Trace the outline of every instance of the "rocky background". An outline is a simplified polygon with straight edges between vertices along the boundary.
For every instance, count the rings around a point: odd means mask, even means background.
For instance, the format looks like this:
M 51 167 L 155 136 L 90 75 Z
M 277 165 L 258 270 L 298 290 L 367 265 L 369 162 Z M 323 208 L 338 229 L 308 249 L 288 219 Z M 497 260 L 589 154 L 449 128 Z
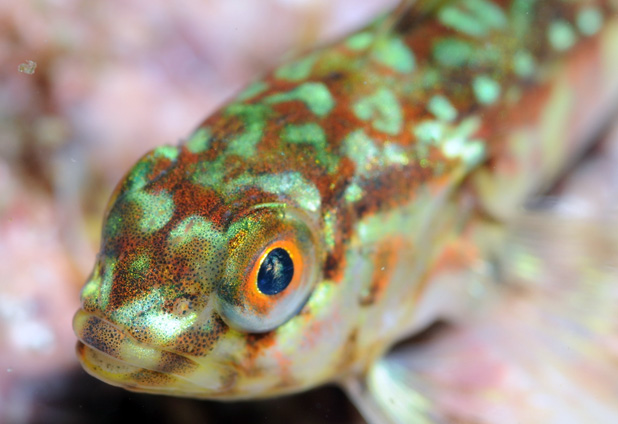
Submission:
M 216 422 L 223 417 L 252 418 L 254 422 L 304 421 L 329 420 L 340 422 L 360 419 L 341 392 L 332 389 L 308 402 L 296 398 L 243 407 L 135 395 L 103 384 L 82 373 L 75 357 L 71 319 L 79 304 L 79 291 L 95 262 L 103 209 L 115 185 L 137 159 L 154 146 L 177 143 L 220 104 L 261 73 L 291 55 L 317 43 L 323 43 L 360 26 L 394 3 L 376 0 L 312 1 L 295 0 L 165 1 L 120 0 L 96 2 L 71 0 L 11 0 L 0 3 L 0 423 L 52 422 L 107 422 L 134 417 L 162 422 Z
M 0 423 L 89 423 L 137 420 L 196 423 L 248 421 L 255 423 L 360 423 L 364 422 L 339 388 L 325 388 L 277 400 L 231 404 L 138 395 L 100 383 L 82 372 L 74 354 L 75 339 L 70 322 L 79 304 L 79 290 L 90 272 L 98 246 L 102 212 L 114 186 L 141 154 L 158 145 L 178 142 L 214 109 L 260 73 L 309 46 L 329 41 L 371 20 L 376 14 L 391 7 L 396 1 L 361 0 L 216 0 L 167 2 L 163 0 L 114 0 L 95 2 L 72 0 L 11 0 L 0 2 Z M 441 404 L 453 422 L 496 423 L 500 416 L 513 416 L 527 400 L 512 396 L 498 416 L 490 403 L 479 404 L 470 399 L 471 390 L 484 385 L 507 394 L 512 381 L 504 378 L 522 357 L 514 355 L 498 362 L 486 355 L 494 333 L 472 329 L 453 334 L 457 350 L 443 338 L 425 355 L 446 360 L 414 363 L 450 371 L 426 376 L 444 389 Z M 590 222 L 614 222 L 618 183 L 618 137 L 608 129 L 583 166 L 554 191 L 562 211 Z M 488 358 L 484 373 L 466 374 L 466 358 Z M 507 306 L 493 312 L 499 317 L 510 316 Z M 606 349 L 618 350 L 613 338 Z M 543 411 L 554 406 L 546 401 Z

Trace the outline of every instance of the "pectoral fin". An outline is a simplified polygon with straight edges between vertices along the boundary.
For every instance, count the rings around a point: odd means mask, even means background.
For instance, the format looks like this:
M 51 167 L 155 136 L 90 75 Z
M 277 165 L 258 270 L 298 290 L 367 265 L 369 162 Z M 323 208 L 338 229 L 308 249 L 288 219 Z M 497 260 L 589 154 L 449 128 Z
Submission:
M 365 378 L 350 379 L 345 385 L 347 393 L 366 419 L 369 424 L 411 423 L 426 424 L 443 423 L 444 421 L 433 411 L 431 402 L 424 394 L 427 388 L 414 372 L 410 372 L 405 366 L 387 357 L 375 363 L 369 370 Z
M 603 221 L 577 218 L 554 213 L 528 213 L 516 225 L 505 254 L 502 287 L 502 295 L 466 321 L 451 323 L 430 337 L 399 345 L 371 367 L 364 379 L 348 382 L 347 390 L 369 423 L 516 423 L 541 422 L 551 424 L 591 422 L 608 424 L 618 422 L 615 400 L 618 392 L 618 326 L 618 284 L 618 220 L 613 218 Z

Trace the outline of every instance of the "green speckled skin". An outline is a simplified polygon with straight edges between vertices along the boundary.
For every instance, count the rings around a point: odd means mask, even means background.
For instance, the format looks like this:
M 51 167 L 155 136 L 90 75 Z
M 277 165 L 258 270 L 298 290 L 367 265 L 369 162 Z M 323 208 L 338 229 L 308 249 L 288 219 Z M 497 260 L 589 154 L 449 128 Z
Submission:
M 585 144 L 590 129 L 604 119 L 602 112 L 618 91 L 612 75 L 618 71 L 616 2 L 597 0 L 454 0 L 441 2 L 420 1 L 397 19 L 394 28 L 384 32 L 384 19 L 334 45 L 306 55 L 273 71 L 203 122 L 185 144 L 157 148 L 139 161 L 116 189 L 105 218 L 101 251 L 94 272 L 82 291 L 82 307 L 74 321 L 80 359 L 88 371 L 109 383 L 135 390 L 185 396 L 227 399 L 270 396 L 297 391 L 360 373 L 395 342 L 424 324 L 416 312 L 427 288 L 438 283 L 455 245 L 481 260 L 490 252 L 481 232 L 486 223 L 503 221 L 531 194 L 546 186 Z M 255 276 L 265 254 L 274 247 L 285 248 L 294 262 L 294 279 L 282 293 L 268 297 L 257 289 Z

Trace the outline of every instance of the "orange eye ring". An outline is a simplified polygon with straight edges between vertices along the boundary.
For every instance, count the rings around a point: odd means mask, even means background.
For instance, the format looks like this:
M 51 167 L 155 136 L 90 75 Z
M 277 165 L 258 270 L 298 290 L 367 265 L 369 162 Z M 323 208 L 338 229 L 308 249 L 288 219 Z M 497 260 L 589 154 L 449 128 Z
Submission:
M 293 291 L 300 285 L 304 269 L 304 262 L 300 251 L 293 241 L 287 240 L 276 240 L 265 249 L 263 251 L 252 267 L 246 279 L 243 289 L 246 298 L 257 313 L 266 313 L 274 303 L 278 301 L 289 293 Z M 294 272 L 291 280 L 283 290 L 276 294 L 267 294 L 262 292 L 258 286 L 258 275 L 261 268 L 268 255 L 276 249 L 283 249 L 289 256 L 293 264 Z
M 225 271 L 217 291 L 216 308 L 226 324 L 238 331 L 259 333 L 272 330 L 284 323 L 297 314 L 307 300 L 317 280 L 321 261 L 321 249 L 311 220 L 302 212 L 289 207 L 284 208 L 277 205 L 263 205 L 231 224 L 228 233 L 230 247 Z

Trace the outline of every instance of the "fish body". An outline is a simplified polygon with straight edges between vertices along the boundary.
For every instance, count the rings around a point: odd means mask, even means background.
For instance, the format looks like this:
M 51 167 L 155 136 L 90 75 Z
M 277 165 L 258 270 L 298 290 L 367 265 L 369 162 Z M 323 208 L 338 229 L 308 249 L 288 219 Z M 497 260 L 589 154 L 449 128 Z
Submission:
M 92 275 L 82 290 L 82 306 L 74 321 L 80 359 L 86 370 L 108 383 L 136 391 L 201 398 L 230 399 L 259 398 L 301 391 L 328 382 L 342 382 L 362 376 L 393 344 L 471 302 L 470 288 L 464 280 L 454 288 L 451 275 L 484 266 L 501 241 L 502 227 L 529 196 L 547 187 L 588 143 L 618 94 L 618 3 L 611 1 L 456 0 L 441 2 L 420 1 L 395 17 L 389 16 L 331 46 L 314 51 L 280 67 L 253 84 L 208 119 L 182 145 L 159 147 L 142 158 L 120 183 L 110 201 L 103 226 L 102 246 Z

